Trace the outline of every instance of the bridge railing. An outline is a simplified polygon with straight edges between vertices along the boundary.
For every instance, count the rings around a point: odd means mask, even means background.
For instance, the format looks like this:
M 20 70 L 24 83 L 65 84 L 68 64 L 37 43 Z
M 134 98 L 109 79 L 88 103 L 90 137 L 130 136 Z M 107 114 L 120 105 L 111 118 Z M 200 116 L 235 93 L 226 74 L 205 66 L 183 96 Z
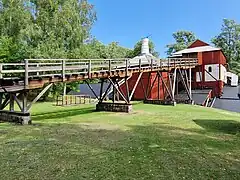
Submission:
M 83 74 L 88 75 L 90 79 L 92 73 L 102 72 L 120 70 L 128 71 L 132 69 L 138 69 L 139 71 L 151 68 L 151 69 L 172 68 L 172 67 L 185 68 L 192 66 L 196 66 L 198 63 L 198 59 L 194 58 L 181 58 L 159 59 L 152 59 L 154 58 L 146 59 L 129 59 L 124 58 L 120 59 L 27 59 L 20 63 L 4 63 L 0 64 L 0 79 L 5 78 L 9 78 L 13 79 L 16 78 L 24 80 L 26 85 L 28 84 L 28 78 L 36 78 L 50 76 L 61 76 L 64 80 L 66 75 Z

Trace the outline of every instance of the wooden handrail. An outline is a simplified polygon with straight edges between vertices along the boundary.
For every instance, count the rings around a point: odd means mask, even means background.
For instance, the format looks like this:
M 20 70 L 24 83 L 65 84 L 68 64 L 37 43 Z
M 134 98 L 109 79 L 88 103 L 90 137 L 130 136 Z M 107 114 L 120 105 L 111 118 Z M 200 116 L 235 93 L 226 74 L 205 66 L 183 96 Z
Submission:
M 178 58 L 158 59 L 150 58 L 146 60 L 141 58 L 137 60 L 133 59 L 123 58 L 118 59 L 27 59 L 22 63 L 0 63 L 0 79 L 2 75 L 5 78 L 12 77 L 14 73 L 16 76 L 24 78 L 27 86 L 28 82 L 29 77 L 44 76 L 48 74 L 55 75 L 59 74 L 62 75 L 63 81 L 66 74 L 83 73 L 88 73 L 88 77 L 91 78 L 91 74 L 97 72 L 101 72 L 99 71 L 105 72 L 115 70 L 122 71 L 126 71 L 126 76 L 130 70 L 135 70 L 140 71 L 148 69 L 152 71 L 156 69 L 170 68 L 195 66 L 198 65 L 198 58 Z M 23 75 L 17 75 L 15 74 L 22 74 Z M 41 62 L 35 62 L 39 60 Z M 52 62 L 45 62 L 50 61 Z

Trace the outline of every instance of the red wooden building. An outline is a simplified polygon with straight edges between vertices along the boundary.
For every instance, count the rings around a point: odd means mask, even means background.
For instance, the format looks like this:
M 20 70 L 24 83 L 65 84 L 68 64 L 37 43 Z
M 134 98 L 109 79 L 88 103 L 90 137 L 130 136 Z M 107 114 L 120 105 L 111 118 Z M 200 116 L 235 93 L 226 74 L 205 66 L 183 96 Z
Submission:
M 216 97 L 220 97 L 223 92 L 223 87 L 227 80 L 227 71 L 226 69 L 227 65 L 226 58 L 223 52 L 220 48 L 215 48 L 204 42 L 199 40 L 197 40 L 187 48 L 181 51 L 175 53 L 169 58 L 197 58 L 199 64 L 196 68 L 192 69 L 191 76 L 192 81 L 191 86 L 192 84 L 192 89 L 208 89 L 212 90 L 212 95 Z M 138 83 L 137 87 L 133 96 L 133 100 L 142 100 L 146 97 L 149 99 L 155 99 L 164 100 L 166 97 L 166 86 L 163 85 L 163 83 L 168 84 L 169 76 L 174 72 L 161 72 L 162 80 L 160 80 L 156 73 L 144 73 L 142 76 L 142 82 Z M 129 81 L 129 85 L 130 93 L 134 89 L 134 85 L 136 84 L 139 74 L 135 74 Z M 181 83 L 177 81 L 176 87 L 178 86 L 176 93 L 180 92 L 182 89 Z M 124 93 L 126 93 L 126 89 L 125 85 L 122 85 L 121 88 Z M 151 91 L 146 91 L 150 89 L 150 87 Z
M 226 57 L 221 49 L 213 47 L 203 41 L 197 40 L 195 42 L 191 44 L 188 48 L 173 54 L 173 57 L 193 57 L 198 58 L 199 66 L 196 67 L 192 72 L 192 88 L 195 89 L 212 89 L 213 91 L 213 95 L 217 97 L 218 97 L 222 96 L 224 83 L 228 82 L 227 81 L 227 72 L 226 68 L 227 66 L 227 62 Z

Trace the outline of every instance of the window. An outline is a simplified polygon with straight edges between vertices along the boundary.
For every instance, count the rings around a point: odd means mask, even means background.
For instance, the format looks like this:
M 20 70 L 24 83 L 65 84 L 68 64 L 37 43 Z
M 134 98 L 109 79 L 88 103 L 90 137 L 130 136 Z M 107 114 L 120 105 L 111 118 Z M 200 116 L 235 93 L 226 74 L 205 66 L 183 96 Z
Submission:
M 208 72 L 212 73 L 210 72 L 212 72 L 212 67 L 208 67 Z

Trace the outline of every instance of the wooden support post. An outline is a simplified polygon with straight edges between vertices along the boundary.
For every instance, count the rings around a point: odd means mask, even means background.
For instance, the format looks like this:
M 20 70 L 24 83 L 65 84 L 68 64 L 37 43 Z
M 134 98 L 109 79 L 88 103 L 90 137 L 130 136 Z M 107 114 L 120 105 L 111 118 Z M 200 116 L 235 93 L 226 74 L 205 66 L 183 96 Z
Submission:
M 98 101 L 101 103 L 102 103 L 104 99 L 105 99 L 108 94 L 108 92 L 111 87 L 111 83 L 110 82 L 107 88 L 102 96 L 102 98 Z
M 29 92 L 25 91 L 23 93 L 23 100 L 22 104 L 23 102 L 22 108 L 23 106 L 22 111 L 23 113 L 27 113 L 28 112 L 27 107 L 28 106 L 27 99 L 28 93 Z
M 160 93 L 161 95 L 160 90 L 160 80 L 159 76 L 157 76 L 158 78 L 158 100 L 160 100 Z
M 158 70 L 157 72 L 158 74 L 161 79 L 164 86 L 168 93 L 171 98 L 172 99 L 173 99 L 172 94 L 169 89 L 165 82 L 164 81 L 163 77 L 162 76 Z
M 149 87 L 151 83 L 150 84 L 151 78 L 151 72 L 149 72 L 148 77 L 148 81 L 146 91 L 146 95 L 145 99 L 149 99 L 148 98 Z
M 39 78 L 39 74 L 40 75 L 38 70 L 39 70 L 40 65 L 38 64 L 36 66 L 37 68 L 37 72 L 36 74 Z
M 139 59 L 139 72 L 141 72 L 141 59 Z
M 172 97 L 172 101 L 176 100 L 174 98 L 173 86 L 173 83 L 171 77 L 170 78 L 170 73 L 168 73 L 168 78 L 171 94 L 172 92 L 172 96 L 170 97 Z
M 115 103 L 115 98 L 116 94 L 115 87 L 115 80 L 114 80 L 112 85 L 113 89 L 113 94 L 112 92 L 113 96 L 112 99 L 113 103 Z
M 90 60 L 89 59 L 88 68 L 88 78 L 91 79 L 91 75 L 92 63 L 91 65 L 92 61 Z
M 126 70 L 125 75 L 127 78 L 128 74 L 128 69 L 129 63 L 128 62 L 129 60 L 127 58 L 126 63 Z
M 187 86 L 182 73 L 180 69 L 179 69 L 181 80 L 184 86 L 187 93 L 189 99 L 191 100 L 191 97 L 189 91 L 188 86 Z
M 0 108 L 1 110 L 1 105 L 2 107 L 4 93 L 0 93 Z
M 10 99 L 9 110 L 10 112 L 14 112 L 14 96 L 11 92 L 10 95 Z
M 25 63 L 25 75 L 24 88 L 27 89 L 29 84 L 29 72 L 28 74 L 29 68 L 29 62 L 26 58 Z
M 0 105 L 0 110 L 2 110 L 8 105 L 10 101 L 10 97 L 8 93 L 6 96 L 5 94 L 5 99 L 3 103 L 1 104 Z
M 127 102 L 130 103 L 130 96 L 129 93 L 130 95 L 129 91 L 129 87 L 127 77 L 125 77 L 125 82 L 126 90 L 126 94 Z
M 22 111 L 23 108 L 22 105 L 21 101 L 17 98 L 21 95 L 23 94 L 21 93 L 16 96 L 14 93 L 14 99 L 18 106 L 21 111 Z
M 142 71 L 139 75 L 139 76 L 134 86 L 130 95 L 129 100 L 131 101 L 132 98 L 138 85 L 141 78 L 143 74 L 143 73 Z
M 3 77 L 2 70 L 3 70 L 3 66 L 4 65 L 0 64 L 0 79 L 4 78 Z
M 98 98 L 102 99 L 103 93 L 104 79 L 101 79 L 101 83 L 100 92 L 100 97 Z
M 67 84 L 65 83 L 63 83 L 63 87 L 64 85 L 63 90 L 63 96 L 66 96 Z
M 62 60 L 62 82 L 66 81 L 65 80 L 66 66 L 66 61 L 64 60 Z
M 108 63 L 109 67 L 108 69 L 110 73 L 111 71 L 111 61 L 110 59 Z
M 47 91 L 52 85 L 52 83 L 51 83 L 43 89 L 40 93 L 41 94 L 37 94 L 39 95 L 28 105 L 27 106 L 27 111 L 29 111 L 33 104 L 37 102 Z
M 117 88 L 111 79 L 112 78 L 108 78 L 110 82 L 113 86 L 118 92 L 125 102 L 128 104 L 129 102 L 124 96 L 122 92 L 121 93 L 120 89 Z
M 173 79 L 174 77 L 173 84 L 172 95 L 175 100 L 175 96 L 176 84 L 177 74 L 177 70 L 175 67 L 174 72 L 174 73 L 173 77 L 174 75 Z M 178 83 L 177 81 L 177 85 L 178 87 Z
M 191 68 L 189 68 L 189 88 L 191 100 L 192 100 L 192 76 L 191 78 L 192 74 Z
M 153 69 L 153 59 L 151 57 L 151 72 Z
M 170 65 L 170 59 L 168 57 L 168 71 L 169 73 Z

